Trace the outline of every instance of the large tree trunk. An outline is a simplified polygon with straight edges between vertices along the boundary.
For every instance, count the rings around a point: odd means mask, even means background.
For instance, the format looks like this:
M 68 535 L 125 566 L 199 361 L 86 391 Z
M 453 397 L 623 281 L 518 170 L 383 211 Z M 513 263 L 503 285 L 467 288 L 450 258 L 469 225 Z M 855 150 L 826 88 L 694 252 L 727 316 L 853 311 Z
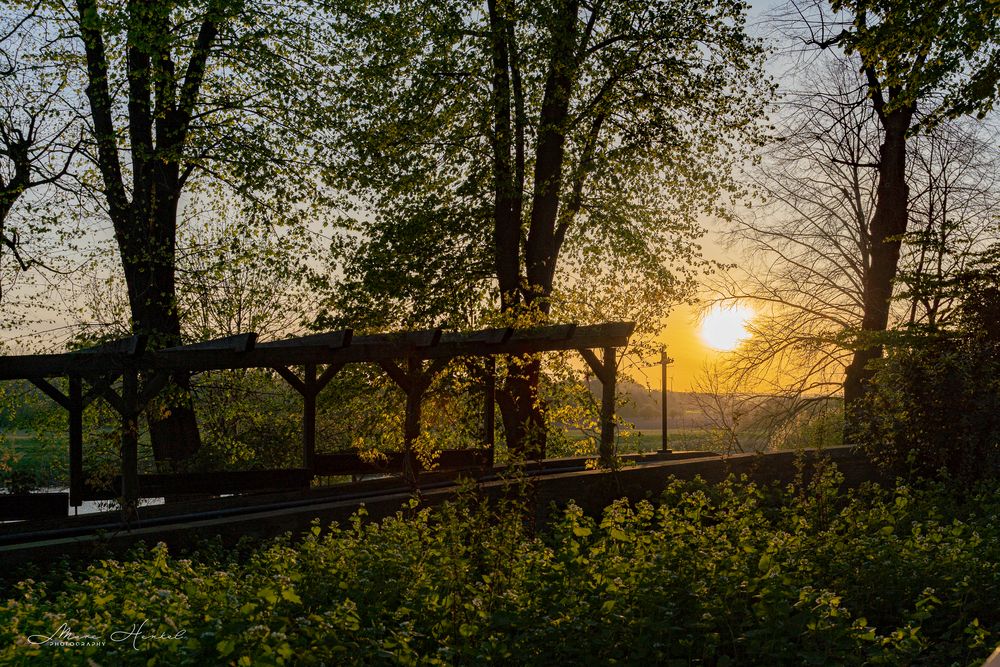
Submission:
M 170 12 L 161 3 L 128 2 L 126 60 L 128 75 L 127 124 L 132 183 L 131 198 L 125 186 L 108 74 L 109 61 L 105 45 L 104 18 L 96 0 L 76 0 L 80 32 L 86 57 L 88 85 L 86 89 L 97 147 L 97 158 L 127 286 L 134 333 L 148 335 L 153 348 L 180 344 L 180 324 L 176 304 L 175 267 L 176 215 L 183 179 L 180 175 L 189 124 L 197 102 L 211 49 L 218 31 L 216 10 L 207 12 L 189 56 L 183 80 L 176 76 L 170 48 Z M 189 383 L 186 375 L 173 378 L 182 391 L 169 394 L 171 399 L 148 412 L 154 457 L 167 468 L 192 454 L 200 445 L 194 413 L 184 395 Z
M 128 280 L 134 332 L 148 335 L 154 347 L 168 347 L 182 343 L 175 282 L 177 197 L 174 170 L 167 166 L 157 170 L 150 201 L 135 200 L 144 210 L 137 217 L 147 223 L 135 225 L 136 231 L 145 231 L 141 265 L 130 271 L 132 278 Z M 173 376 L 173 386 L 168 388 L 165 401 L 155 401 L 146 412 L 155 461 L 162 472 L 176 471 L 178 462 L 190 457 L 200 448 L 200 437 L 195 414 L 188 398 L 190 386 L 189 375 L 183 373 Z
M 849 433 L 852 413 L 857 409 L 858 401 L 865 395 L 873 372 L 869 364 L 883 356 L 883 345 L 873 338 L 887 329 L 894 281 L 896 276 L 902 237 L 907 228 L 909 191 L 906 179 L 906 136 L 912 120 L 913 112 L 909 107 L 880 115 L 884 131 L 884 142 L 880 148 L 879 173 L 875 210 L 870 225 L 870 265 L 864 285 L 862 329 L 858 347 L 846 372 L 844 391 Z
M 493 71 L 492 90 L 492 110 L 494 121 L 494 133 L 492 139 L 494 183 L 493 240 L 495 268 L 503 311 L 513 310 L 519 304 L 521 221 L 523 174 L 522 158 L 514 158 L 514 133 L 511 126 L 523 120 L 512 116 L 511 52 L 515 45 L 508 44 L 511 19 L 497 4 L 496 0 L 489 0 L 488 7 L 491 30 L 491 46 Z
M 579 7 L 577 0 L 564 0 L 553 20 L 550 57 L 541 107 L 535 157 L 530 223 L 524 249 L 526 285 L 522 286 L 519 266 L 510 262 L 519 258 L 511 252 L 510 242 L 520 237 L 521 173 L 510 174 L 510 120 L 508 68 L 516 54 L 516 48 L 511 48 L 500 35 L 512 37 L 513 31 L 504 26 L 502 31 L 494 29 L 494 116 L 496 120 L 495 164 L 497 177 L 495 232 L 498 276 L 503 308 L 509 311 L 523 310 L 548 315 L 558 247 L 556 229 L 565 159 L 566 126 L 577 68 L 577 22 Z M 509 448 L 527 458 L 542 458 L 545 454 L 546 435 L 544 407 L 539 395 L 542 361 L 536 356 L 524 356 L 511 360 L 504 389 L 507 399 L 500 402 Z M 524 300 L 519 302 L 504 297 L 504 289 L 516 284 L 521 290 Z M 523 133 L 519 131 L 515 172 L 523 171 Z M 496 15 L 495 4 L 490 0 L 491 23 Z M 521 128 L 519 108 L 515 118 L 515 129 Z M 515 107 L 521 105 L 515 85 Z M 516 205 L 516 214 L 506 215 Z M 504 183 L 515 184 L 505 191 Z
M 541 363 L 537 356 L 520 356 L 511 360 L 506 381 L 502 391 L 498 392 L 497 396 L 508 446 L 512 454 L 528 460 L 545 458 L 546 427 L 544 408 L 538 395 L 538 390 L 541 374 Z

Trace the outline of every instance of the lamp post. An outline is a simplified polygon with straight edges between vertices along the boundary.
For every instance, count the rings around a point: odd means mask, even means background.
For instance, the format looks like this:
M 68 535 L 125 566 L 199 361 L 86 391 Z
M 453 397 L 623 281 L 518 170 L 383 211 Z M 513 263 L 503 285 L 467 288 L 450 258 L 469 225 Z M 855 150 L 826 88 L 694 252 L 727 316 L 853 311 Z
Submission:
M 661 453 L 669 453 L 670 451 L 668 444 L 668 424 L 667 401 L 667 365 L 674 361 L 666 355 L 666 345 L 661 345 L 661 355 L 660 359 L 661 373 Z

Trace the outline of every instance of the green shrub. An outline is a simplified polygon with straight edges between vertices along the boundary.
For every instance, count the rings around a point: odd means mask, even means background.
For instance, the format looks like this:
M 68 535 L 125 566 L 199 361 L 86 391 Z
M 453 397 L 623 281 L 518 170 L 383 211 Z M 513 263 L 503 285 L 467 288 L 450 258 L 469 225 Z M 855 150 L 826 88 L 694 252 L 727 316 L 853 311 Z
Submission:
M 415 506 L 382 522 L 366 522 L 363 510 L 346 526 L 316 527 L 301 540 L 269 542 L 239 557 L 219 546 L 182 559 L 160 545 L 121 561 L 103 561 L 16 584 L 0 609 L 0 663 L 190 665 L 225 664 L 414 664 L 855 665 L 968 665 L 981 663 L 1000 639 L 1000 522 L 1000 492 L 988 487 L 958 490 L 940 483 L 923 489 L 867 487 L 846 495 L 839 492 L 837 475 L 830 470 L 812 485 L 765 489 L 738 479 L 714 486 L 699 481 L 672 484 L 659 504 L 616 502 L 596 521 L 571 504 L 541 536 L 528 533 L 518 507 L 488 507 L 469 497 L 433 511 Z M 181 638 L 75 647 L 28 644 L 28 636 L 51 634 L 64 623 L 75 632 L 105 638 L 145 621 L 145 633 Z
M 866 398 L 860 415 L 858 440 L 879 463 L 918 476 L 932 476 L 945 469 L 952 477 L 967 480 L 994 476 L 1000 467 L 1000 344 L 977 336 L 924 339 L 912 345 L 891 348 L 872 381 L 872 390 Z

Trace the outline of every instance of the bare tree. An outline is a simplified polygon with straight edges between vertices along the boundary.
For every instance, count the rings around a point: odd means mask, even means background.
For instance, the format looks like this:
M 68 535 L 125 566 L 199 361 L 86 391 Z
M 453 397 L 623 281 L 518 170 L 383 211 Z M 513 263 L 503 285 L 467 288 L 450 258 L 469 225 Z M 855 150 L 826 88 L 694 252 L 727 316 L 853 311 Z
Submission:
M 738 219 L 727 235 L 730 246 L 744 250 L 748 260 L 741 269 L 720 275 L 715 286 L 719 300 L 751 301 L 759 312 L 752 325 L 752 335 L 735 353 L 730 367 L 744 385 L 791 396 L 831 396 L 842 391 L 844 371 L 852 356 L 843 335 L 857 326 L 863 314 L 863 288 L 871 266 L 869 228 L 875 196 L 876 178 L 872 165 L 880 137 L 864 92 L 850 61 L 835 61 L 803 85 L 810 91 L 789 96 L 778 139 L 765 152 L 761 168 L 751 176 L 765 197 L 765 204 Z M 821 94 L 811 92 L 824 87 L 829 91 Z
M 35 12 L 8 10 L 0 15 L 0 272 L 5 252 L 13 259 L 12 273 L 23 272 L 34 266 L 44 266 L 44 260 L 32 254 L 24 242 L 24 236 L 45 228 L 44 205 L 37 193 L 57 186 L 65 179 L 79 147 L 79 131 L 74 114 L 67 112 L 64 96 L 67 86 L 63 71 L 55 64 L 41 65 L 33 60 L 40 36 L 32 33 L 36 19 Z M 0 274 L 0 302 L 3 296 L 4 280 Z
M 741 218 L 730 232 L 728 241 L 744 250 L 748 260 L 742 269 L 722 276 L 716 286 L 718 299 L 751 301 L 758 310 L 751 337 L 730 357 L 728 370 L 738 384 L 783 397 L 780 405 L 787 420 L 827 408 L 832 397 L 839 396 L 856 356 L 857 344 L 852 335 L 865 316 L 865 289 L 871 280 L 872 254 L 871 228 L 879 196 L 879 152 L 884 136 L 855 61 L 842 59 L 824 64 L 820 74 L 804 82 L 808 92 L 793 94 L 786 103 L 779 138 L 768 150 L 755 179 L 767 199 L 764 207 Z M 888 328 L 918 322 L 932 324 L 950 316 L 951 300 L 944 287 L 960 273 L 975 251 L 997 237 L 991 218 L 998 210 L 997 164 L 1000 154 L 982 126 L 953 121 L 940 123 L 929 132 L 912 139 L 905 177 L 910 196 L 906 216 L 922 222 L 921 228 L 901 239 L 897 298 L 889 305 Z
M 964 274 L 976 257 L 998 238 L 997 217 L 1000 206 L 1000 153 L 997 132 L 980 123 L 965 121 L 939 125 L 933 132 L 915 137 L 910 174 L 912 191 L 910 217 L 914 228 L 906 236 L 898 281 L 900 293 L 896 297 L 909 303 L 908 326 L 920 325 L 935 330 L 951 322 L 957 313 L 958 300 L 955 291 L 949 288 L 956 277 Z
M 837 0 L 831 3 L 833 15 L 827 13 L 826 3 L 813 0 L 793 4 L 797 18 L 805 18 L 809 44 L 821 49 L 836 48 L 857 58 L 882 138 L 874 165 L 878 175 L 875 203 L 869 226 L 869 268 L 863 287 L 863 315 L 844 383 L 845 403 L 850 406 L 867 391 L 866 386 L 873 372 L 870 362 L 882 357 L 882 335 L 888 326 L 902 240 L 908 229 L 909 187 L 907 169 L 912 132 L 920 126 L 929 127 L 946 117 L 973 112 L 985 115 L 997 97 L 998 56 L 997 37 L 1000 32 L 1000 9 L 995 2 L 952 2 L 937 0 L 920 3 Z

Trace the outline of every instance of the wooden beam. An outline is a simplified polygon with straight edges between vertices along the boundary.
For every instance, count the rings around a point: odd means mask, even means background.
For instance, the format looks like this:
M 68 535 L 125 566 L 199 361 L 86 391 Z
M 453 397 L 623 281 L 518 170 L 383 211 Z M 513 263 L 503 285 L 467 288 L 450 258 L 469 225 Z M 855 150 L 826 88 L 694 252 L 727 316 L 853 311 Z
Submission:
M 91 355 L 104 355 L 134 357 L 145 352 L 148 342 L 148 336 L 139 334 L 111 341 L 95 346 L 79 350 L 76 354 Z
M 325 340 L 321 345 L 312 337 L 258 344 L 244 352 L 236 352 L 229 349 L 178 349 L 168 352 L 148 352 L 133 359 L 143 372 L 154 370 L 198 372 L 219 369 L 286 367 L 313 363 L 317 364 L 377 362 L 414 356 L 422 360 L 466 356 L 512 355 L 572 349 L 619 347 L 626 345 L 634 327 L 633 323 L 619 322 L 588 326 L 562 325 L 515 330 L 508 335 L 506 330 L 486 330 L 479 332 L 442 334 L 440 329 L 394 334 L 352 337 L 350 345 L 331 347 L 337 341 Z M 63 376 L 73 374 L 85 376 L 106 374 L 123 369 L 129 358 L 119 352 L 93 352 L 3 357 L 0 366 L 0 379 Z M 347 337 L 346 330 L 339 335 L 342 341 Z
M 254 349 L 258 334 L 254 332 L 249 332 L 186 345 L 167 348 L 158 351 L 159 354 L 172 354 L 203 350 L 210 351 L 225 351 L 237 353 L 242 353 Z
M 0 494 L 0 520 L 36 520 L 54 518 L 66 518 L 68 511 L 68 494 L 60 492 L 58 493 L 4 494 Z
M 318 453 L 315 459 L 315 475 L 320 476 L 333 476 L 363 474 L 379 474 L 402 473 L 405 467 L 406 454 L 402 452 L 391 452 L 383 454 L 384 459 L 376 462 L 363 460 L 357 452 L 328 454 Z M 470 469 L 490 465 L 490 452 L 486 449 L 457 449 L 439 451 L 434 470 Z M 410 464 L 415 471 L 425 471 L 428 469 L 420 464 L 416 457 L 411 455 Z
M 382 348 L 389 350 L 403 351 L 410 349 L 433 347 L 439 344 L 444 332 L 439 328 L 358 336 L 353 339 L 351 347 L 364 348 Z M 406 356 L 401 354 L 397 356 Z
M 447 344 L 480 343 L 494 345 L 505 343 L 510 339 L 516 330 L 510 326 L 505 328 L 494 328 L 470 332 L 447 332 L 442 334 L 439 344 Z
M 561 325 L 533 329 L 515 330 L 509 340 L 499 343 L 484 343 L 474 339 L 456 338 L 444 339 L 438 346 L 416 352 L 419 357 L 425 359 L 444 357 L 473 356 L 487 356 L 501 354 L 514 355 L 585 348 L 602 348 L 607 345 L 621 348 L 627 344 L 635 323 L 624 322 L 585 326 Z
M 311 347 L 337 349 L 349 346 L 353 338 L 353 332 L 350 328 L 343 330 L 298 337 L 259 344 L 257 348 L 266 350 Z

